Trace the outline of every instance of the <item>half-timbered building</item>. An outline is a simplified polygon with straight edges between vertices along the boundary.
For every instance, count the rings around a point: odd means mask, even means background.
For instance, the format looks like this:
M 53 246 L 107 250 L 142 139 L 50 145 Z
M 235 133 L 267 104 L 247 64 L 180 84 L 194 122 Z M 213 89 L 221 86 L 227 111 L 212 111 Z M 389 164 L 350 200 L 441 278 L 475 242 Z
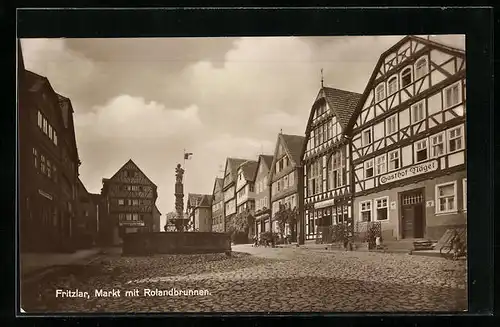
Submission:
M 212 231 L 217 232 L 224 232 L 225 229 L 224 224 L 224 201 L 223 184 L 224 178 L 215 178 L 213 190 L 212 195 Z
M 449 47 L 420 37 L 408 36 L 382 54 L 374 70 L 349 126 L 349 131 L 352 135 L 352 157 L 355 204 L 354 216 L 358 225 L 374 221 L 381 221 L 382 236 L 386 239 L 420 238 L 437 239 L 451 226 L 462 226 L 466 224 L 467 193 L 466 164 L 466 139 L 465 116 L 466 108 L 465 51 Z
M 271 208 L 270 204 L 271 198 L 271 190 L 269 185 L 270 177 L 270 172 L 273 160 L 273 155 L 259 155 L 257 163 L 257 168 L 255 172 L 255 220 L 256 226 L 255 228 L 257 235 L 266 231 L 270 231 Z
M 238 167 L 237 174 L 236 193 L 237 191 L 237 213 L 240 213 L 246 210 L 251 210 L 252 212 L 255 208 L 255 172 L 257 168 L 257 161 L 246 161 Z
M 149 232 L 153 231 L 153 212 L 157 197 L 157 187 L 141 170 L 130 158 L 110 179 L 103 179 L 103 187 L 101 191 L 105 207 L 105 217 L 102 217 L 103 223 L 102 233 L 106 234 L 103 238 L 109 243 L 114 244 L 120 244 L 125 233 L 143 232 L 145 231 Z
M 226 232 L 227 228 L 237 211 L 236 187 L 237 177 L 237 171 L 239 166 L 243 163 L 247 161 L 247 159 L 231 158 L 227 158 L 225 166 L 225 170 L 223 184 L 224 206 L 224 232 Z
M 299 242 L 303 243 L 304 234 L 303 223 L 303 172 L 301 160 L 301 153 L 305 139 L 305 137 L 296 135 L 290 135 L 279 133 L 278 136 L 271 168 L 269 181 L 271 190 L 271 231 L 275 232 L 279 232 L 278 226 L 277 222 L 273 219 L 274 215 L 280 210 L 280 206 L 283 205 L 292 209 L 296 208 L 301 216 L 293 230 L 298 233 L 300 239 Z M 292 241 L 297 241 L 296 235 L 292 235 Z M 285 226 L 287 233 L 290 226 Z
M 322 87 L 311 109 L 305 133 L 306 141 L 302 150 L 302 163 L 304 167 L 304 194 L 305 236 L 306 240 L 316 239 L 321 235 L 326 236 L 331 225 L 352 223 L 353 202 L 350 178 L 350 154 L 349 139 L 345 133 L 346 129 L 362 94 L 328 87 Z
M 78 154 L 74 135 L 73 112 L 69 98 L 61 103 L 60 96 L 55 92 L 47 78 L 26 70 L 24 66 L 21 46 L 18 42 L 18 99 L 19 193 L 20 246 L 22 252 L 39 251 L 73 251 L 73 233 L 75 214 L 76 189 L 78 176 Z

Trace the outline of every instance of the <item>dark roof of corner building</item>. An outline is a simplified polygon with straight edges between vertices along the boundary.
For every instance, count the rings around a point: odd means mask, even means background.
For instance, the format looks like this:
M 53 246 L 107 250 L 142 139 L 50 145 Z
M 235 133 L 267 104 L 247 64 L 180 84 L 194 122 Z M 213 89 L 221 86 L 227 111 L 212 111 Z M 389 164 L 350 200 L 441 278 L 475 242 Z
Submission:
M 254 181 L 256 171 L 258 166 L 258 162 L 256 161 L 246 161 L 239 166 L 239 170 L 241 168 L 244 178 L 248 181 Z
M 212 203 L 212 196 L 210 195 L 203 195 L 202 199 L 199 205 L 199 207 L 211 207 Z
M 290 154 L 291 158 L 295 163 L 296 165 L 300 165 L 302 148 L 305 141 L 305 137 L 303 136 L 294 135 L 280 134 L 283 140 L 284 144 L 284 145 L 287 149 L 289 154 Z
M 363 94 L 338 89 L 329 87 L 323 87 L 322 89 L 324 92 L 326 100 L 329 106 L 335 113 L 339 121 L 343 128 L 347 126 L 354 112 L 359 101 Z
M 212 197 L 211 195 L 203 194 L 199 194 L 189 193 L 188 196 L 188 206 L 193 208 L 202 207 L 210 207 L 212 203 Z
M 240 165 L 247 161 L 249 161 L 248 159 L 234 158 L 227 158 L 227 166 L 228 164 L 233 178 L 232 182 L 235 182 L 236 180 L 237 170 Z

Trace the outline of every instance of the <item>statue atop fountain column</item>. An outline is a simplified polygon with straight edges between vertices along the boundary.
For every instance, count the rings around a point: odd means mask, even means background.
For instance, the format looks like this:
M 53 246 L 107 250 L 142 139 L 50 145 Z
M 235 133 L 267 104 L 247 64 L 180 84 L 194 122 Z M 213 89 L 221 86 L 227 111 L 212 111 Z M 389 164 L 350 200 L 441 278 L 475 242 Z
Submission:
M 181 231 L 184 229 L 184 211 L 183 200 L 184 196 L 183 187 L 183 180 L 184 170 L 179 163 L 175 170 L 176 174 L 175 193 L 174 192 L 175 197 L 176 221 L 175 223 L 178 230 Z

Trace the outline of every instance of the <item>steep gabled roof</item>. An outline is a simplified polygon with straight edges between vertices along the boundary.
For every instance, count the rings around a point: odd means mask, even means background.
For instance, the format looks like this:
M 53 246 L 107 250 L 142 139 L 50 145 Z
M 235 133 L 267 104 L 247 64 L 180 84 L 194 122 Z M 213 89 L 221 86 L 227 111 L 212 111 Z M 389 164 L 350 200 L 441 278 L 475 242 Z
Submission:
M 212 203 L 212 196 L 207 194 L 199 194 L 189 193 L 188 196 L 188 204 L 187 206 L 191 208 L 204 207 L 210 207 Z
M 232 182 L 236 182 L 236 180 L 237 170 L 240 165 L 245 162 L 249 160 L 248 159 L 234 158 L 228 158 L 227 157 L 225 170 L 226 172 L 229 166 L 231 177 L 232 175 Z M 222 185 L 225 186 L 227 185 Z
M 299 166 L 301 162 L 301 152 L 305 141 L 305 137 L 303 136 L 294 135 L 280 134 L 279 137 L 281 137 L 283 146 L 284 146 L 285 150 L 289 156 L 291 161 L 297 166 Z M 274 164 L 275 159 L 272 163 Z
M 386 57 L 395 51 L 405 43 L 410 40 L 413 40 L 424 44 L 431 48 L 436 49 L 455 56 L 465 57 L 465 51 L 457 48 L 446 45 L 440 43 L 412 35 L 410 35 L 405 37 L 381 54 L 378 61 L 373 70 L 370 78 L 366 85 L 365 89 L 348 124 L 344 133 L 349 133 L 352 129 L 354 125 L 371 90 L 373 82 L 377 79 L 378 73 L 381 67 L 384 63 Z
M 251 181 L 252 183 L 255 179 L 255 174 L 257 170 L 258 165 L 258 161 L 246 161 L 240 165 L 238 169 L 241 169 L 243 173 L 243 177 L 244 177 L 246 181 Z
M 210 195 L 203 195 L 202 199 L 199 205 L 199 207 L 211 207 L 212 203 L 212 196 Z
M 129 159 L 124 165 L 123 164 L 112 177 L 108 179 L 103 178 L 103 183 L 113 179 L 117 176 L 120 171 L 122 171 L 126 165 L 130 163 L 137 168 L 138 171 L 144 175 L 148 182 L 156 187 L 157 187 L 157 185 L 151 181 L 147 175 L 141 170 L 137 164 L 134 163 L 132 159 Z
M 203 196 L 203 194 L 188 193 L 187 204 L 187 206 L 190 207 L 196 207 L 200 203 Z
M 223 178 L 220 178 L 216 177 L 214 183 L 213 190 L 212 188 L 212 193 L 215 194 L 215 190 L 217 186 L 221 189 L 223 188 L 223 180 L 224 182 Z
M 362 94 L 328 87 L 323 87 L 322 89 L 324 93 L 326 102 L 327 102 L 330 108 L 335 114 L 339 122 L 343 129 L 345 129 L 349 122 L 355 110 L 360 98 L 361 98 Z M 314 114 L 314 110 L 311 110 L 312 114 Z
M 272 155 L 259 155 L 259 157 L 257 161 L 257 166 L 255 171 L 254 174 L 253 180 L 255 181 L 258 173 L 258 169 L 262 161 L 266 165 L 270 171 L 273 160 L 274 156 Z

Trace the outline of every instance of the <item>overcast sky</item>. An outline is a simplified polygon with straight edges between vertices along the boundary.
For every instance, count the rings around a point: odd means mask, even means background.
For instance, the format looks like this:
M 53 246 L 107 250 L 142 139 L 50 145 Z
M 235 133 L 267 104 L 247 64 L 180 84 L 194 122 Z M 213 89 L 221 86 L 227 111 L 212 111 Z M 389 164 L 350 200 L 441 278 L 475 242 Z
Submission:
M 185 193 L 211 193 L 215 177 L 220 175 L 227 156 L 254 159 L 260 153 L 272 154 L 278 133 L 303 135 L 310 109 L 320 87 L 320 69 L 324 68 L 324 82 L 326 86 L 362 93 L 381 53 L 400 40 L 401 36 L 362 36 L 354 37 L 177 38 L 145 39 L 29 39 L 21 40 L 26 69 L 47 77 L 55 91 L 71 99 L 75 112 L 76 139 L 81 160 L 80 177 L 90 193 L 100 193 L 103 178 L 110 178 L 130 157 L 158 187 L 159 197 L 157 203 L 163 217 L 174 208 L 174 170 L 177 163 L 182 163 L 183 149 L 194 154 L 186 164 Z M 434 36 L 430 39 L 465 49 L 465 36 Z

